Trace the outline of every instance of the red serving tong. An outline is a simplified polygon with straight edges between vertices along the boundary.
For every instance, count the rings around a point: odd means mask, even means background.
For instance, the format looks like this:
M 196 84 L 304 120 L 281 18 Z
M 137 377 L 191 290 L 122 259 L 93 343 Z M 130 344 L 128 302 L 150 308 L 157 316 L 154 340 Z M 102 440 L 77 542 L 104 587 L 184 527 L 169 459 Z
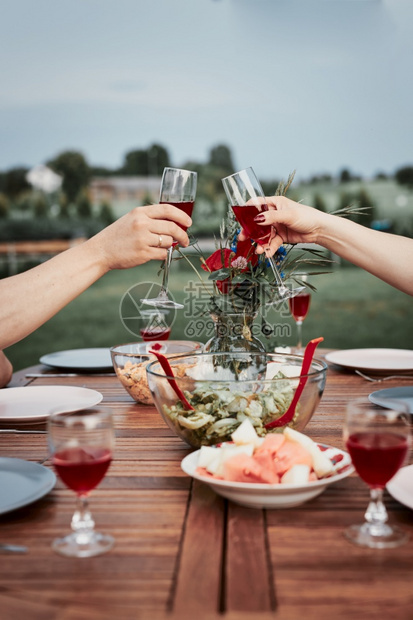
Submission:
M 302 368 L 301 369 L 299 383 L 289 407 L 285 413 L 279 418 L 265 425 L 266 429 L 278 428 L 286 425 L 292 421 L 295 411 L 296 406 L 306 384 L 308 378 L 308 374 L 316 348 L 324 339 L 323 337 L 319 337 L 308 342 L 304 352 Z
M 168 360 L 164 355 L 152 349 L 148 352 L 156 356 L 159 362 L 167 377 L 169 383 L 187 410 L 194 410 L 194 407 L 189 403 L 184 394 L 173 377 L 174 375 L 170 364 Z

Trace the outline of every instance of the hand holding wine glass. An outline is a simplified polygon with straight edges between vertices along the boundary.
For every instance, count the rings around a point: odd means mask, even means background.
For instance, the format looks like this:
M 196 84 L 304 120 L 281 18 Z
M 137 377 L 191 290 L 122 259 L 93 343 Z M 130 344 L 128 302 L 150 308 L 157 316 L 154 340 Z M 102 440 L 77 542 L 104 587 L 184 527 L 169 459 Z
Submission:
M 55 551 L 63 555 L 75 557 L 89 557 L 105 553 L 113 546 L 114 540 L 112 536 L 100 534 L 94 530 L 94 522 L 88 507 L 88 495 L 101 481 L 105 475 L 111 462 L 114 444 L 114 430 L 112 413 L 110 409 L 96 407 L 77 412 L 57 413 L 51 416 L 48 423 L 48 436 L 53 465 L 64 484 L 77 493 L 77 508 L 72 519 L 72 533 L 54 541 L 52 546 Z
M 236 218 L 242 227 L 245 236 L 247 236 L 255 242 L 261 245 L 268 246 L 270 242 L 273 232 L 273 228 L 269 225 L 265 226 L 258 224 L 261 213 L 268 210 L 265 195 L 259 182 L 252 168 L 248 168 L 222 179 L 222 181 L 227 198 Z M 276 287 L 276 296 L 275 301 L 279 302 L 293 297 L 303 290 L 304 286 L 294 289 L 290 289 L 286 287 L 283 281 L 273 258 L 268 256 L 268 260 L 273 273 Z
M 170 168 L 168 167 L 164 169 L 161 185 L 160 198 L 160 204 L 171 204 L 184 212 L 191 217 L 195 199 L 197 183 L 197 173 L 182 169 Z M 167 308 L 183 308 L 184 306 L 174 301 L 170 297 L 168 288 L 169 278 L 169 274 L 173 250 L 177 243 L 175 241 L 168 250 L 167 257 L 165 261 L 163 277 L 161 289 L 157 297 L 150 299 L 142 299 L 142 303 L 156 307 Z M 184 230 L 186 230 L 185 226 L 179 226 Z
M 349 403 L 343 434 L 346 445 L 357 473 L 370 488 L 370 502 L 365 515 L 365 520 L 363 524 L 351 526 L 344 532 L 348 539 L 357 544 L 373 548 L 389 548 L 399 546 L 407 541 L 408 535 L 397 527 L 387 524 L 388 516 L 383 501 L 383 491 L 386 485 L 405 462 L 410 446 L 410 423 L 405 413 L 388 409 L 381 408 L 363 399 L 358 399 Z

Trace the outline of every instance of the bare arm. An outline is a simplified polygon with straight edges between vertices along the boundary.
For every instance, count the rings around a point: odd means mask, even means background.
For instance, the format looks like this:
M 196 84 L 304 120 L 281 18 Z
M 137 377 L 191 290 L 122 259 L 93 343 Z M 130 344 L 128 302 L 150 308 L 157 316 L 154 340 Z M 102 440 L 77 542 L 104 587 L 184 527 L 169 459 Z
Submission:
M 13 370 L 12 366 L 10 362 L 3 352 L 4 351 L 0 351 L 0 388 L 6 386 L 10 381 L 12 376 Z
M 276 230 L 268 249 L 259 246 L 256 252 L 272 255 L 282 243 L 317 243 L 345 259 L 362 268 L 409 295 L 413 295 L 413 239 L 376 231 L 357 224 L 345 218 L 323 213 L 313 208 L 299 204 L 284 197 L 271 197 L 266 200 L 270 210 L 262 213 L 263 218 L 260 224 L 272 224 Z
M 0 349 L 8 347 L 26 336 L 45 322 L 107 272 L 112 269 L 124 269 L 144 263 L 151 259 L 162 260 L 166 259 L 167 249 L 175 238 L 182 246 L 187 246 L 189 242 L 187 235 L 176 223 L 186 226 L 191 225 L 191 220 L 185 213 L 170 205 L 156 205 L 149 207 L 138 207 L 84 243 L 69 250 L 30 270 L 12 277 L 0 280 Z M 158 247 L 161 236 L 162 248 Z

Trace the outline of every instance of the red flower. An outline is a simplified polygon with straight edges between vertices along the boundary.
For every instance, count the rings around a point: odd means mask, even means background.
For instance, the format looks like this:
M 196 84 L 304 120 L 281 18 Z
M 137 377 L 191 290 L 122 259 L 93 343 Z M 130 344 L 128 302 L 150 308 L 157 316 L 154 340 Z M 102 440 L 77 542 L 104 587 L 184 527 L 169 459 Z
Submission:
M 213 254 L 209 256 L 201 266 L 203 270 L 213 272 L 223 268 L 229 268 L 233 260 L 240 256 L 246 258 L 251 265 L 254 266 L 258 263 L 259 258 L 255 251 L 251 242 L 249 239 L 237 242 L 236 253 L 227 248 L 220 250 L 216 250 Z M 224 294 L 227 294 L 230 290 L 230 285 L 229 287 L 230 278 L 216 281 L 217 288 Z M 244 272 L 248 270 L 250 266 L 248 266 L 242 270 Z
M 224 249 L 216 251 L 205 260 L 205 264 L 200 265 L 205 271 L 209 271 L 211 272 L 216 271 L 224 267 L 229 267 L 230 265 L 231 255 L 234 253 L 229 249 Z

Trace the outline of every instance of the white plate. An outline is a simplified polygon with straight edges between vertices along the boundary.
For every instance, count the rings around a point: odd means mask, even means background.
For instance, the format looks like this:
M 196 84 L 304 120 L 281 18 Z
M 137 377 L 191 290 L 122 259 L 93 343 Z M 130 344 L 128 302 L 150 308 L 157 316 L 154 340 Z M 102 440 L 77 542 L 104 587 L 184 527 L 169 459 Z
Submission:
M 413 464 L 400 469 L 388 484 L 386 487 L 389 493 L 399 502 L 413 510 Z
M 90 348 L 88 349 L 80 349 L 61 351 L 56 352 L 45 355 L 40 358 L 40 363 L 61 369 L 81 369 L 87 371 L 113 369 L 110 352 L 110 348 Z
M 100 392 L 86 388 L 66 386 L 30 386 L 26 387 L 8 388 L 0 390 L 0 422 L 7 421 L 38 421 L 47 419 L 51 413 L 80 410 L 97 404 L 104 398 Z
M 343 471 L 327 478 L 302 485 L 282 484 L 246 483 L 232 482 L 211 478 L 201 475 L 196 472 L 200 450 L 195 451 L 184 458 L 181 463 L 182 470 L 190 476 L 210 486 L 216 493 L 241 505 L 253 508 L 287 508 L 299 505 L 315 497 L 323 492 L 327 486 L 348 476 L 354 471 L 349 455 L 345 452 L 324 444 L 317 444 L 331 450 L 330 459 L 334 455 L 343 457 L 341 462 Z
M 56 477 L 53 471 L 39 464 L 30 462 L 15 458 L 10 458 L 0 457 L 0 486 L 1 490 L 0 499 L 0 515 L 32 503 L 47 494 L 54 486 L 56 482 Z
M 394 410 L 413 414 L 413 385 L 409 386 L 404 386 L 379 390 L 372 393 L 368 397 L 371 402 L 380 406 Z
M 369 371 L 395 371 L 399 372 L 408 371 L 413 371 L 413 351 L 401 349 L 384 349 L 355 349 L 334 351 L 326 354 L 325 358 L 328 362 L 345 367 Z

